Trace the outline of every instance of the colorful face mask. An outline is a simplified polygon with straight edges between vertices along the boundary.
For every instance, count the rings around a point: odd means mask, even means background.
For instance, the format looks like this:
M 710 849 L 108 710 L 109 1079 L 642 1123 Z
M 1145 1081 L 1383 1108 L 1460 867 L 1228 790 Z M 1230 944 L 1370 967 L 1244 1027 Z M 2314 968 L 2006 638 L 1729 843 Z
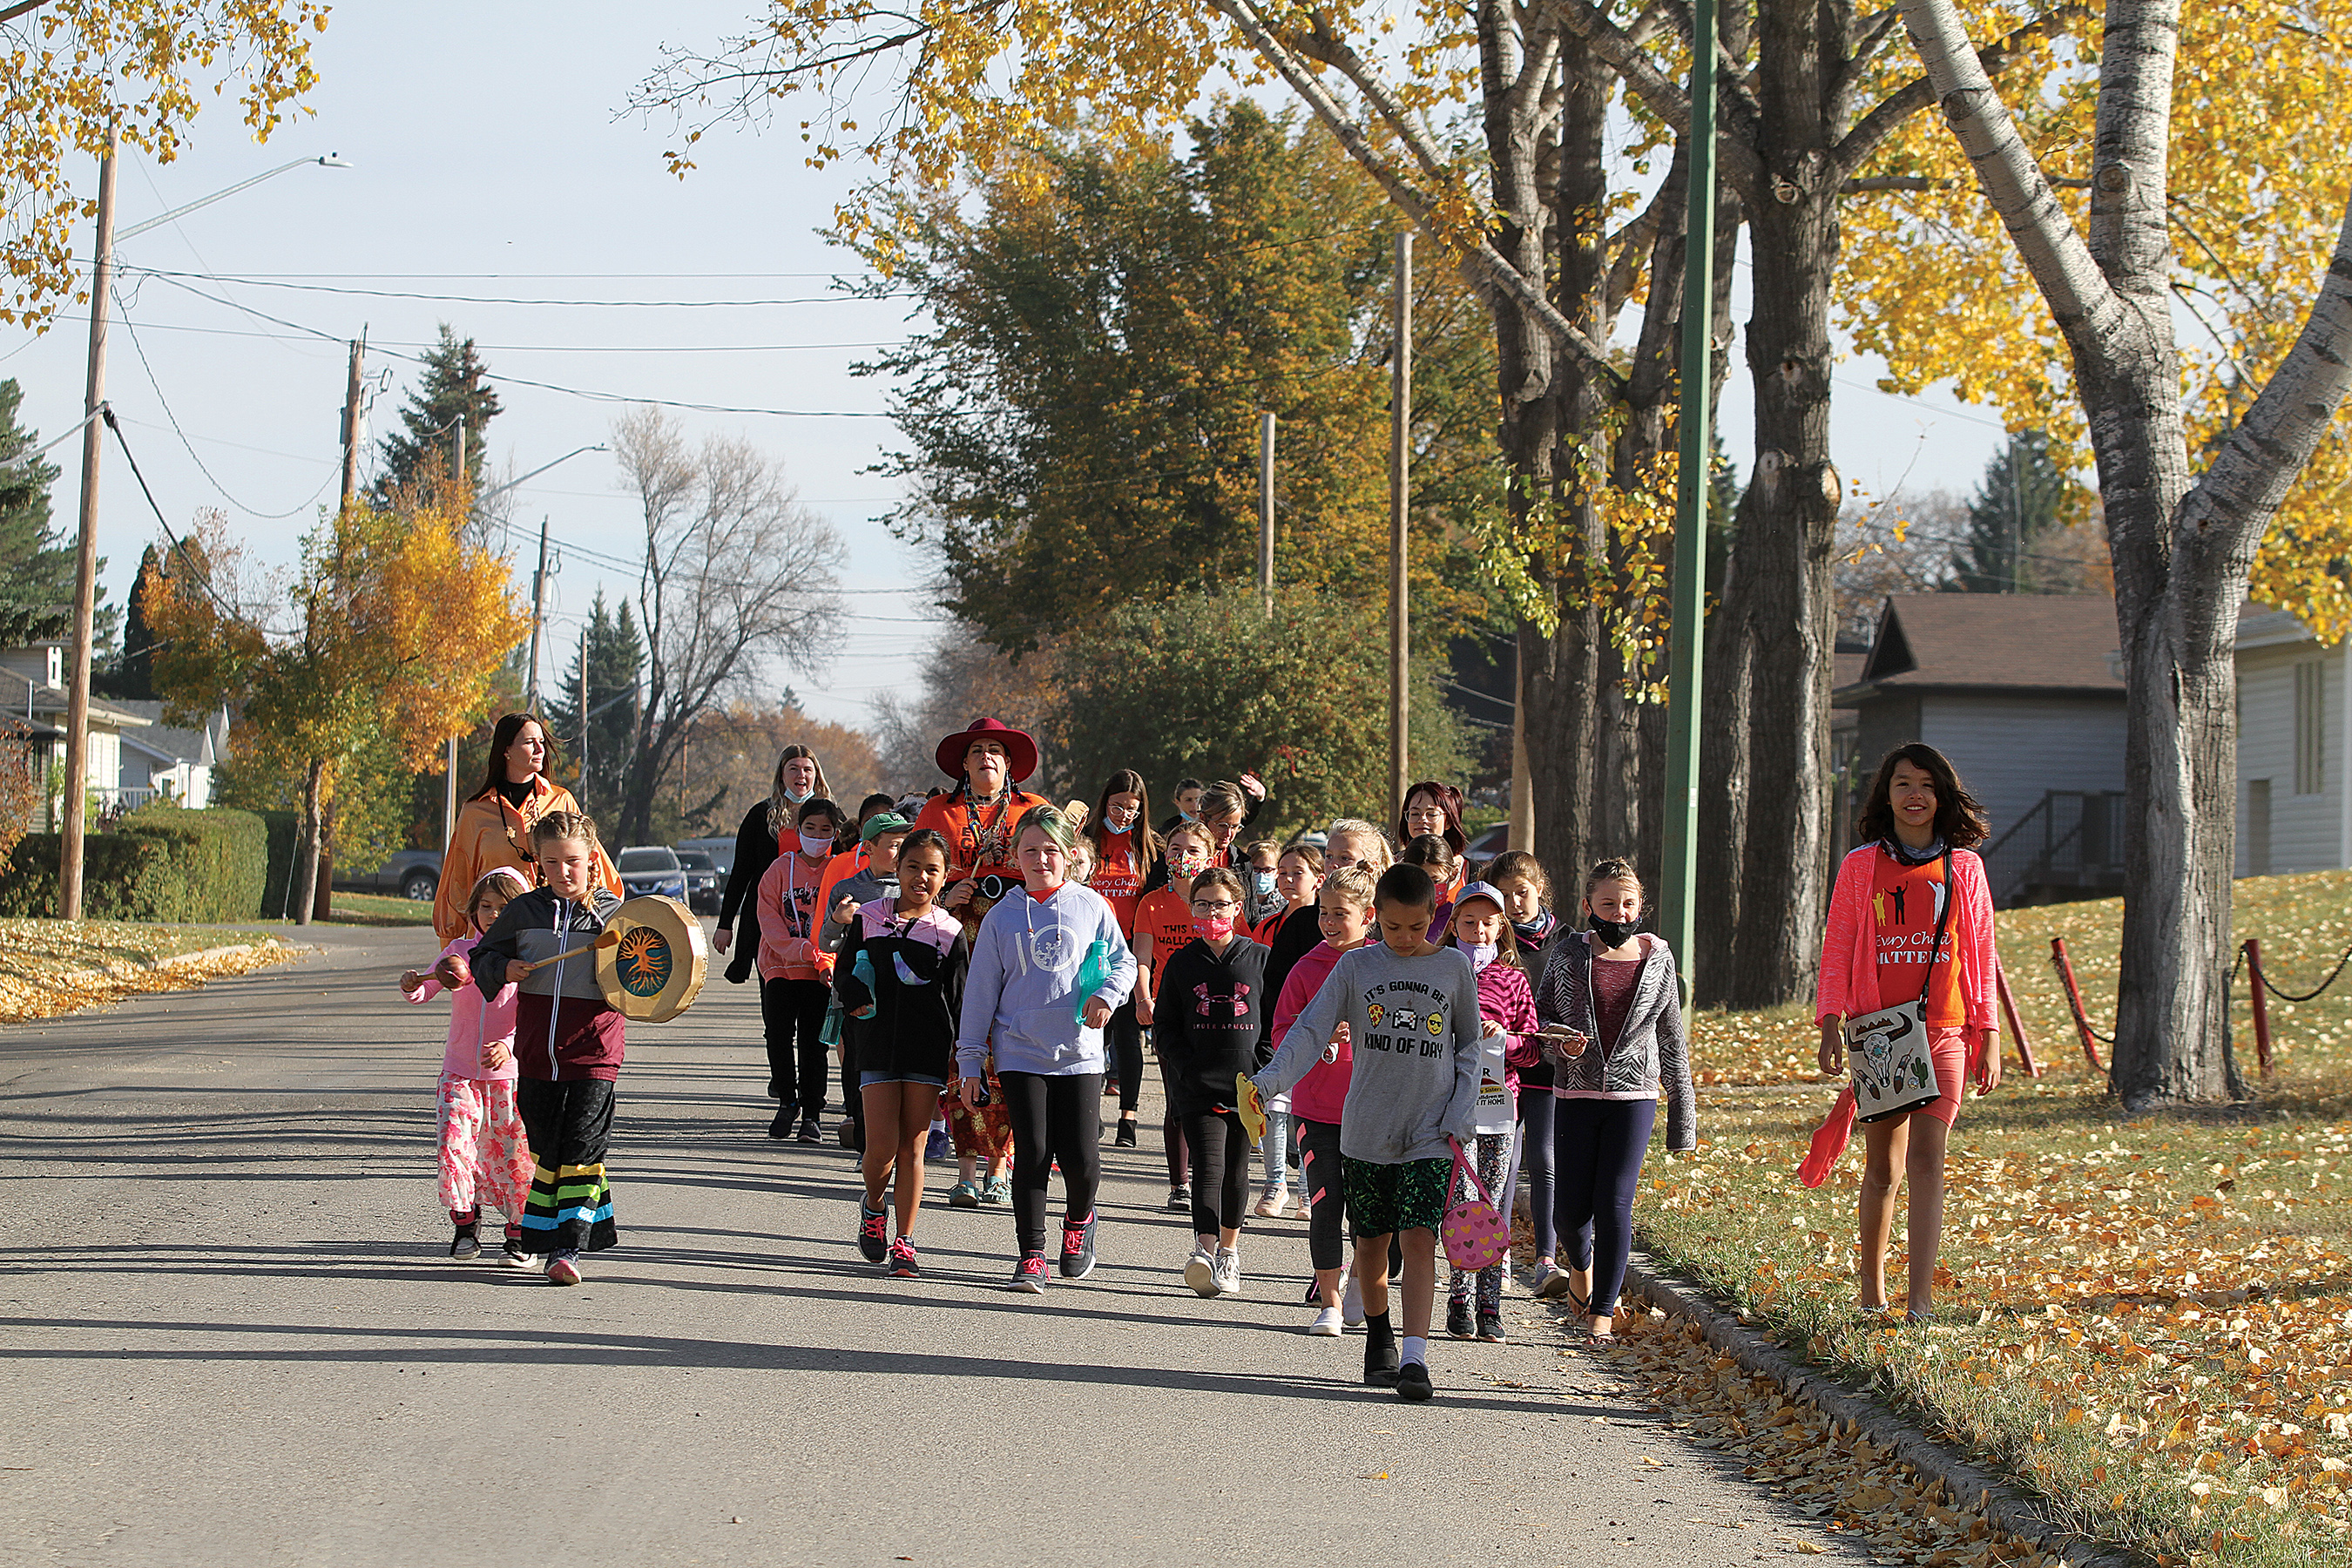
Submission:
M 1235 928 L 1235 920 L 1230 915 L 1209 917 L 1196 915 L 1192 922 L 1196 934 L 1213 945 L 1223 943 L 1231 938 Z

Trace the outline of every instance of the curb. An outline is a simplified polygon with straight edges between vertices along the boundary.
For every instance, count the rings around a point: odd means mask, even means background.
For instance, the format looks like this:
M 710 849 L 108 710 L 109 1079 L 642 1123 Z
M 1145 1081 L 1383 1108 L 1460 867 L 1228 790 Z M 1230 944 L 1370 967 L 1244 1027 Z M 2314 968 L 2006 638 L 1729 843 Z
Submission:
M 223 958 L 245 956 L 255 952 L 257 943 L 238 943 L 210 948 L 197 952 L 165 956 L 156 961 L 153 967 L 160 969 L 172 969 Z M 278 945 L 272 942 L 268 945 Z
M 1745 1369 L 1775 1380 L 1791 1398 L 1850 1424 L 1926 1477 L 1942 1481 L 1954 1500 L 1979 1499 L 1979 1510 L 1990 1524 L 2082 1568 L 2147 1568 L 2152 1559 L 2121 1547 L 2090 1541 L 2047 1516 L 2040 1502 L 2002 1476 L 1970 1460 L 1877 1402 L 1859 1394 L 1825 1373 L 1799 1364 L 1776 1342 L 1712 1300 L 1695 1283 L 1661 1267 L 1644 1252 L 1633 1252 L 1624 1276 L 1629 1293 L 1698 1325 L 1707 1342 L 1731 1356 Z

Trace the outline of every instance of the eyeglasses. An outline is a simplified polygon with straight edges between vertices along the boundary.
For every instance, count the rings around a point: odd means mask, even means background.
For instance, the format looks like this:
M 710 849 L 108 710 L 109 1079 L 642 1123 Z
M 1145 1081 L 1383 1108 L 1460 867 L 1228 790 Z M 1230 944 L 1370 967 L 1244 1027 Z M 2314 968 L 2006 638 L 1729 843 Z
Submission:
M 1240 903 L 1231 900 L 1210 901 L 1195 901 L 1192 906 L 1193 913 L 1213 917 L 1220 914 L 1236 911 L 1241 908 Z

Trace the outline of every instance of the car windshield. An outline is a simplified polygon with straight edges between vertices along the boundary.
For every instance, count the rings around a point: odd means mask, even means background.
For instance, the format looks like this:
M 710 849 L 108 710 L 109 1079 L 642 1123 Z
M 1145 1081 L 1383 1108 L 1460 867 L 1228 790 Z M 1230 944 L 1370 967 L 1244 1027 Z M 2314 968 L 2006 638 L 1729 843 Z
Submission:
M 669 849 L 655 847 L 651 848 L 627 848 L 623 850 L 616 863 L 617 868 L 623 873 L 676 869 L 676 858 Z
M 679 863 L 688 869 L 703 870 L 714 868 L 712 860 L 707 853 L 697 850 L 681 850 L 677 852 Z

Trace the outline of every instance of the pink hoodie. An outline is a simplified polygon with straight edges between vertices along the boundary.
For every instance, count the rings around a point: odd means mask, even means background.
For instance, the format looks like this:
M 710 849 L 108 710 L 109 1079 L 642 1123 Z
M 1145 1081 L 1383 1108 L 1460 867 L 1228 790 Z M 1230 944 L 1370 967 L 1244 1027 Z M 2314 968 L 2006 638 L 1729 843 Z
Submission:
M 1291 1089 L 1288 1097 L 1292 1114 L 1311 1121 L 1339 1125 L 1351 1075 L 1351 1049 L 1343 1044 L 1333 1061 L 1318 1061 Z M 1319 991 L 1340 958 L 1342 951 L 1322 941 L 1297 961 L 1284 982 L 1275 1010 L 1268 1048 L 1278 1051 L 1290 1027 Z
M 509 983 L 494 998 L 485 1001 L 479 987 L 469 981 L 452 993 L 452 1006 L 442 1076 L 496 1081 L 514 1081 L 518 1071 L 511 1050 L 516 1024 L 520 988 Z M 506 1041 L 510 1051 L 502 1068 L 490 1071 L 480 1067 L 481 1047 L 496 1041 Z M 469 934 L 449 942 L 440 957 L 457 957 L 462 966 L 467 966 L 467 957 L 481 937 Z M 444 990 L 428 967 L 420 988 L 407 1000 L 421 1005 Z

